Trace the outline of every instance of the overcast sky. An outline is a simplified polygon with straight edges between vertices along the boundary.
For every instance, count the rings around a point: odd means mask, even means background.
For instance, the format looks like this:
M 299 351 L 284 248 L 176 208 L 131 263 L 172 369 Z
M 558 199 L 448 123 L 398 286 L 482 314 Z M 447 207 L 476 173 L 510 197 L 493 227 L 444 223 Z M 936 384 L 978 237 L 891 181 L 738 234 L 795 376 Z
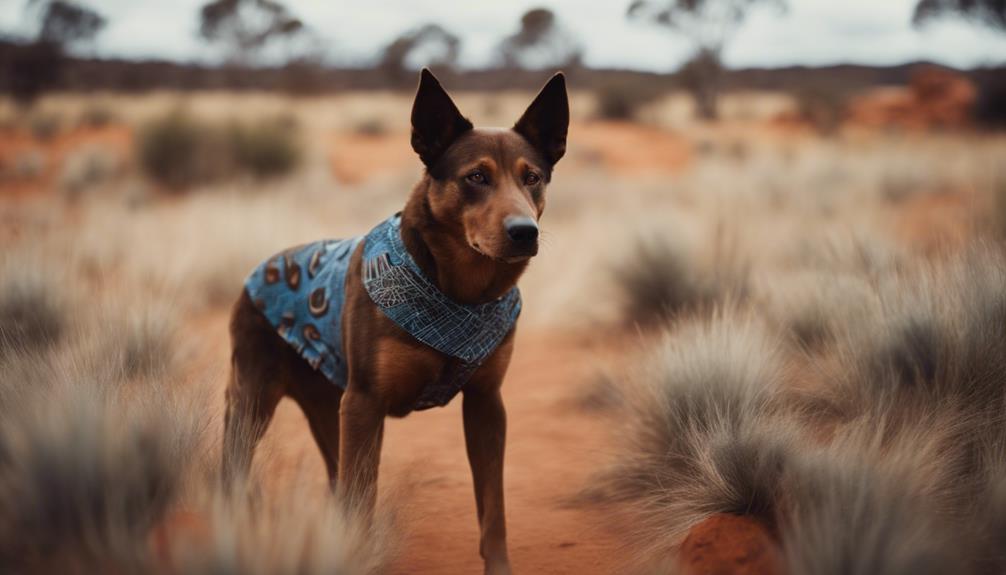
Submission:
M 462 37 L 462 65 L 481 66 L 492 60 L 498 40 L 516 29 L 519 16 L 531 7 L 542 6 L 554 9 L 562 25 L 583 44 L 585 60 L 590 65 L 634 68 L 664 71 L 676 68 L 689 51 L 688 44 L 664 30 L 625 20 L 626 0 L 565 0 L 488 2 L 419 0 L 370 0 L 365 2 L 329 0 L 287 0 L 287 6 L 319 35 L 333 62 L 361 62 L 373 57 L 377 49 L 405 31 L 428 22 L 437 22 Z M 812 65 L 845 62 L 876 64 L 891 64 L 924 59 L 962 67 L 1006 61 L 1006 36 L 950 18 L 918 30 L 909 23 L 915 0 L 790 0 L 787 12 L 765 9 L 754 12 L 726 50 L 726 62 L 733 67 L 803 64 Z M 210 60 L 218 54 L 201 43 L 196 36 L 198 10 L 205 0 L 90 0 L 88 4 L 102 12 L 110 22 L 91 50 L 101 56 L 165 58 L 183 60 Z M 23 12 L 24 0 L 0 0 L 0 31 L 23 35 L 32 29 Z

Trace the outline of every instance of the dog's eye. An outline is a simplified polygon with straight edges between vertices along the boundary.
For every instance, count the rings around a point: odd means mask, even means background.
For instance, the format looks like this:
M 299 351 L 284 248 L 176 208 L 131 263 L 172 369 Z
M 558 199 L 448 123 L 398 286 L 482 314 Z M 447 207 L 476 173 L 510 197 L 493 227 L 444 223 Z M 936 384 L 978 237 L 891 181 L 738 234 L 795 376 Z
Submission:
M 466 176 L 467 181 L 473 184 L 482 185 L 487 182 L 486 176 L 480 171 L 474 171 Z
M 540 176 L 533 172 L 528 172 L 524 179 L 524 184 L 528 186 L 533 186 L 538 184 L 541 180 Z

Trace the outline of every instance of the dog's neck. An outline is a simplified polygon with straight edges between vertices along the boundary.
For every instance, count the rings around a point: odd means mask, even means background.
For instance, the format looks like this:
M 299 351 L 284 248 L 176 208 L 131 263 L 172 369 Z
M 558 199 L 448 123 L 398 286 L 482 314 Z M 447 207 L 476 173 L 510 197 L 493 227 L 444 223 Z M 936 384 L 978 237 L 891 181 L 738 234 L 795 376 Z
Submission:
M 527 266 L 527 261 L 509 263 L 492 259 L 477 252 L 467 244 L 460 223 L 452 225 L 436 221 L 426 200 L 432 181 L 426 176 L 414 189 L 402 213 L 401 224 L 401 236 L 406 249 L 423 272 L 446 296 L 459 303 L 472 305 L 492 301 L 503 295 L 515 285 Z

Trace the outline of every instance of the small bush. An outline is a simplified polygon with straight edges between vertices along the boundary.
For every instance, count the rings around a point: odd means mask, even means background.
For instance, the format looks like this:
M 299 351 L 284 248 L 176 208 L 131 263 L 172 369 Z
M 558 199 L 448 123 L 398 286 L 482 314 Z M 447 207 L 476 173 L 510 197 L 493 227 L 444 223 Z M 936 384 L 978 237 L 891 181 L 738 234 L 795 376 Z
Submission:
M 0 262 L 0 356 L 12 351 L 29 351 L 47 348 L 60 339 L 67 327 L 66 302 L 61 292 L 63 285 L 58 274 L 31 267 L 39 264 L 26 257 L 16 259 L 9 257 Z
M 140 165 L 151 178 L 170 188 L 179 189 L 194 185 L 208 183 L 220 178 L 229 168 L 230 158 L 220 131 L 197 120 L 183 111 L 175 111 L 161 118 L 153 121 L 142 130 L 138 140 Z
M 608 504 L 617 504 L 626 515 L 632 541 L 645 551 L 664 558 L 692 526 L 714 513 L 752 514 L 771 521 L 775 512 L 777 483 L 793 439 L 785 426 L 771 422 L 782 377 L 778 345 L 754 321 L 732 318 L 729 314 L 687 325 L 662 340 L 642 372 L 626 390 L 627 406 L 625 440 L 613 467 L 601 475 L 587 495 Z
M 789 572 L 827 575 L 852 574 L 904 574 L 935 575 L 954 572 L 967 573 L 968 569 L 938 515 L 933 512 L 928 502 L 905 486 L 909 478 L 879 471 L 864 461 L 829 453 L 802 457 L 790 463 L 787 480 L 787 500 L 791 507 L 783 524 L 781 536 Z
M 176 111 L 150 123 L 142 132 L 139 141 L 139 158 L 144 171 L 155 180 L 173 189 L 180 189 L 196 185 L 210 183 L 237 172 L 243 172 L 259 178 L 273 177 L 289 173 L 298 165 L 300 158 L 298 131 L 294 123 L 287 119 L 268 119 L 249 125 L 234 122 L 228 127 L 204 123 L 181 111 Z
M 236 125 L 231 128 L 230 144 L 236 166 L 240 169 L 260 178 L 272 177 L 286 174 L 292 171 L 298 164 L 300 157 L 296 124 L 292 119 L 281 118 L 277 119 L 265 120 L 252 125 Z
M 183 477 L 202 429 L 195 419 L 193 406 L 175 407 L 161 393 L 129 399 L 110 381 L 93 381 L 85 374 L 56 371 L 45 389 L 36 391 L 14 411 L 7 412 L 0 433 L 0 496 L 6 503 L 0 511 L 0 563 L 23 573 L 68 572 L 141 572 L 147 560 L 147 537 L 180 492 Z
M 53 113 L 38 112 L 31 115 L 28 121 L 31 133 L 35 139 L 42 141 L 47 141 L 51 140 L 62 132 L 64 125 L 64 120 L 60 115 Z
M 601 86 L 595 92 L 597 103 L 596 116 L 601 119 L 624 121 L 635 120 L 637 112 L 645 105 L 655 99 L 656 95 L 652 89 L 648 89 L 644 86 L 629 84 L 622 82 L 613 82 Z
M 79 123 L 83 126 L 93 128 L 101 128 L 109 125 L 116 121 L 116 115 L 107 105 L 99 104 L 92 104 L 83 110 L 79 118 Z
M 387 134 L 389 130 L 383 121 L 379 118 L 374 117 L 363 120 L 354 125 L 353 129 L 353 133 L 364 136 L 382 136 Z
M 254 483 L 229 493 L 218 489 L 206 491 L 197 506 L 204 528 L 195 533 L 168 534 L 168 553 L 179 572 L 196 575 L 255 575 L 286 574 L 317 575 L 340 573 L 366 575 L 384 572 L 394 542 L 390 532 L 391 518 L 381 514 L 370 520 L 346 511 L 341 503 L 326 493 L 312 493 L 301 490 L 286 490 L 272 500 L 261 497 L 261 486 Z
M 859 413 L 882 401 L 890 401 L 902 408 L 915 404 L 962 405 L 972 417 L 996 418 L 1006 400 L 1006 340 L 1002 337 L 1006 311 L 1006 257 L 990 248 L 978 247 L 941 264 L 921 264 L 918 269 L 883 279 L 878 289 L 879 304 L 875 313 L 863 317 L 859 325 L 851 326 L 838 341 L 837 352 L 842 361 L 834 386 L 835 399 Z
M 726 262 L 717 257 L 712 270 L 703 269 L 687 254 L 683 245 L 669 238 L 655 236 L 638 240 L 635 247 L 624 261 L 614 267 L 614 279 L 620 293 L 624 316 L 628 321 L 643 326 L 658 325 L 665 320 L 686 312 L 709 309 L 719 302 L 744 296 L 747 290 L 747 279 L 746 268 L 733 262 Z
M 789 333 L 797 344 L 803 349 L 812 350 L 822 349 L 834 342 L 838 335 L 850 326 L 860 325 L 874 310 L 876 303 L 875 293 L 865 279 L 852 274 L 822 272 L 803 273 L 794 277 L 785 276 L 774 279 L 769 289 L 766 308 L 769 316 L 784 330 Z
M 847 104 L 847 97 L 841 89 L 816 88 L 799 91 L 796 95 L 797 109 L 800 118 L 807 122 L 820 134 L 826 136 L 835 134 L 841 126 L 845 116 Z

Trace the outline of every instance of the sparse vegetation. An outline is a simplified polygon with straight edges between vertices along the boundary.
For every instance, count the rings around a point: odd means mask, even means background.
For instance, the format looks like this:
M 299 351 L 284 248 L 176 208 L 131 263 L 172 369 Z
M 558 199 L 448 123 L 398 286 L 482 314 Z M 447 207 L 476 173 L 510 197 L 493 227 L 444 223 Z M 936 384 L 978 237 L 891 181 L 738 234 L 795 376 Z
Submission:
M 10 254 L 0 260 L 0 357 L 10 352 L 42 350 L 56 343 L 67 329 L 65 293 L 61 291 L 64 287 L 59 274 L 42 266 L 32 265 L 29 257 Z
M 228 128 L 204 122 L 181 110 L 177 110 L 147 125 L 140 136 L 138 156 L 144 171 L 153 179 L 173 189 L 181 189 L 196 185 L 211 183 L 235 172 L 245 172 L 259 178 L 271 177 L 289 173 L 298 163 L 300 155 L 296 125 L 289 119 L 279 118 L 262 120 L 249 125 L 234 123 Z
M 229 161 L 223 150 L 223 142 L 219 132 L 197 120 L 184 111 L 176 110 L 144 127 L 138 139 L 138 156 L 140 164 L 149 177 L 171 188 L 178 189 L 219 179 L 229 168 Z
M 651 236 L 637 240 L 635 246 L 615 268 L 614 277 L 620 292 L 624 317 L 630 322 L 643 326 L 659 325 L 663 321 L 683 313 L 710 309 L 718 303 L 742 298 L 747 290 L 746 270 L 734 262 L 719 261 L 714 263 L 711 269 L 702 266 L 694 256 L 686 252 L 686 247 L 667 236 Z
M 843 94 L 842 90 L 837 88 L 816 87 L 802 90 L 796 94 L 797 112 L 801 118 L 810 124 L 820 134 L 826 136 L 833 135 L 839 129 L 844 118 L 847 95 Z
M 366 520 L 348 514 L 330 495 L 294 489 L 275 501 L 263 498 L 261 485 L 249 484 L 233 492 L 223 492 L 216 474 L 216 456 L 208 448 L 207 432 L 216 425 L 206 408 L 206 387 L 174 381 L 170 364 L 164 363 L 172 354 L 166 313 L 128 316 L 123 323 L 103 316 L 77 319 L 83 330 L 46 349 L 19 349 L 0 355 L 0 496 L 6 502 L 0 512 L 0 567 L 18 573 L 91 573 L 95 572 L 160 573 L 376 573 L 384 566 L 392 545 L 387 519 Z
M 1002 411 L 1006 403 L 1006 348 L 1002 334 L 1006 321 L 1006 258 L 989 246 L 976 246 L 939 264 L 916 260 L 910 268 L 890 268 L 851 288 L 832 277 L 816 276 L 813 290 L 823 299 L 822 285 L 834 288 L 839 299 L 858 291 L 856 307 L 818 303 L 783 324 L 804 347 L 813 344 L 821 359 L 813 361 L 825 380 L 809 391 L 786 390 L 780 369 L 771 367 L 783 348 L 768 346 L 765 332 L 752 332 L 750 324 L 728 324 L 722 316 L 683 326 L 652 355 L 652 365 L 629 390 L 627 443 L 611 469 L 594 484 L 604 503 L 619 502 L 634 540 L 658 561 L 668 556 L 686 531 L 711 512 L 743 514 L 780 529 L 780 541 L 790 573 L 961 573 L 1000 564 L 1002 441 L 1006 434 Z M 817 401 L 787 401 L 809 392 Z
M 629 438 L 616 465 L 599 479 L 599 487 L 590 495 L 609 504 L 617 502 L 627 514 L 633 541 L 656 557 L 667 556 L 691 526 L 714 513 L 748 513 L 772 518 L 779 478 L 791 439 L 770 424 L 782 382 L 780 348 L 755 320 L 733 317 L 732 313 L 722 313 L 710 321 L 700 320 L 664 337 L 628 393 L 625 437 Z
M 628 86 L 623 83 L 609 83 L 596 90 L 597 106 L 596 114 L 600 119 L 630 121 L 637 119 L 636 114 L 642 106 L 654 99 L 654 95 L 650 94 L 645 91 L 633 86 Z
M 283 175 L 289 173 L 297 166 L 300 156 L 297 127 L 292 118 L 265 119 L 253 125 L 236 125 L 231 128 L 230 143 L 236 166 L 254 176 L 262 178 Z

